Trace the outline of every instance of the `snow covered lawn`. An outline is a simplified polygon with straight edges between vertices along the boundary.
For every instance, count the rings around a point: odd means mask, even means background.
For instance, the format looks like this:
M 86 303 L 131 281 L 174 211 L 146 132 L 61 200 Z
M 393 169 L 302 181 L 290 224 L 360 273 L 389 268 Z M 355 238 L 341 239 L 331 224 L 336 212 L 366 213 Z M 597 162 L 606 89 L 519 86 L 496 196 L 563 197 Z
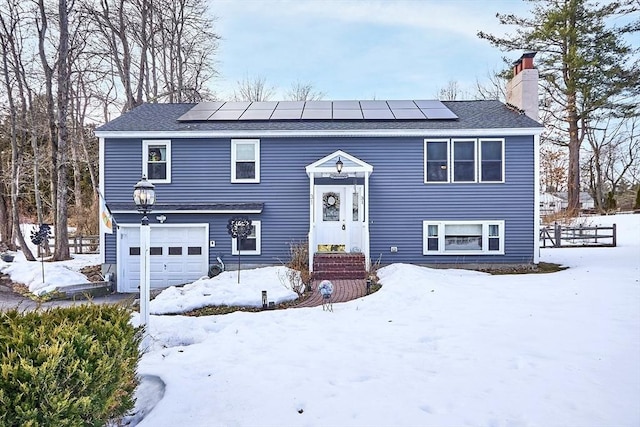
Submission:
M 459 270 L 434 270 L 408 265 L 392 265 L 380 270 L 383 288 L 369 297 L 334 306 L 334 313 L 325 312 L 319 307 L 193 318 L 180 316 L 151 316 L 150 329 L 153 343 L 139 367 L 140 373 L 160 376 L 166 383 L 166 394 L 140 426 L 512 426 L 640 426 L 640 214 L 592 219 L 602 224 L 618 223 L 618 248 L 547 249 L 542 252 L 542 261 L 565 264 L 571 268 L 554 274 L 498 276 Z
M 591 218 L 592 224 L 618 224 L 618 248 L 543 249 L 541 260 L 571 267 L 559 273 L 497 276 L 461 270 L 435 270 L 397 263 L 380 270 L 383 288 L 372 296 L 334 306 L 334 313 L 323 312 L 321 307 L 197 317 L 151 315 L 150 347 L 140 362 L 139 373 L 158 376 L 167 384 L 164 397 L 139 425 L 144 426 L 494 426 L 536 426 L 623 427 L 640 426 L 640 214 Z M 258 304 L 262 289 L 269 288 L 269 299 L 290 299 L 275 270 L 262 269 L 242 274 L 239 286 L 233 273 L 215 280 L 202 280 L 181 289 L 166 290 L 151 307 L 154 312 L 177 312 L 207 304 Z M 0 262 L 0 270 L 13 276 L 24 274 L 31 285 L 38 282 L 39 263 L 16 262 L 13 266 Z M 64 282 L 70 267 L 64 263 L 44 263 L 52 277 Z M 24 264 L 37 265 L 30 274 Z

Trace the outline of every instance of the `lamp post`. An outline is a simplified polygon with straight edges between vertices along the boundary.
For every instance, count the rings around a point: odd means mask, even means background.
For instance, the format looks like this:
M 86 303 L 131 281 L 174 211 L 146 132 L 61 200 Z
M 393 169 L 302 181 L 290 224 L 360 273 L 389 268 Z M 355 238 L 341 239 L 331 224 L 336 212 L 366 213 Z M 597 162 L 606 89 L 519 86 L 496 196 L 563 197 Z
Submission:
M 147 215 L 151 211 L 155 201 L 155 194 L 154 185 L 146 180 L 146 176 L 143 175 L 141 180 L 134 187 L 133 199 L 138 210 L 142 215 L 140 231 L 140 309 L 141 325 L 147 326 L 149 320 L 150 282 L 150 230 L 149 221 Z

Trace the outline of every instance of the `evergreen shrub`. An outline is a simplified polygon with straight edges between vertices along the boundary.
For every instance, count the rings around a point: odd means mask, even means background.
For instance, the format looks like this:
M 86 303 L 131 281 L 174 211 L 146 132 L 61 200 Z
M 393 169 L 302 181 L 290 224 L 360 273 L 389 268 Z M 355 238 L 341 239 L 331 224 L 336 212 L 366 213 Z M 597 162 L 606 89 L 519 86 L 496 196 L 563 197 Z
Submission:
M 37 312 L 21 312 L 16 310 L 0 313 L 0 409 L 0 426 L 102 426 L 112 419 L 116 419 L 126 414 L 134 405 L 133 394 L 138 384 L 136 371 L 140 356 L 138 347 L 141 339 L 141 329 L 130 325 L 130 309 L 115 305 L 85 305 L 53 309 Z

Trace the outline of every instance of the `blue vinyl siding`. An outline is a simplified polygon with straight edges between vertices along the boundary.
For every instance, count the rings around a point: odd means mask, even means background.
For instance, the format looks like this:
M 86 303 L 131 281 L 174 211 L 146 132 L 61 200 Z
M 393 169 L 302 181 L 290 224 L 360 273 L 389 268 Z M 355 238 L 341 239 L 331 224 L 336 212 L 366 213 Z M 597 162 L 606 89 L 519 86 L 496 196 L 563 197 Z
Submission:
M 172 139 L 172 183 L 156 185 L 157 203 L 263 202 L 265 207 L 261 214 L 250 214 L 250 218 L 262 221 L 262 255 L 246 257 L 249 263 L 277 264 L 287 259 L 289 242 L 306 239 L 309 227 L 309 179 L 305 172 L 306 166 L 337 150 L 342 150 L 372 165 L 374 169 L 370 179 L 370 253 L 372 261 L 381 256 L 382 263 L 403 262 L 420 264 L 435 263 L 513 263 L 532 262 L 534 246 L 534 137 L 508 137 L 505 141 L 505 183 L 472 183 L 424 184 L 424 138 L 415 137 L 301 138 L 260 138 L 260 153 L 261 169 L 260 183 L 230 183 L 231 139 Z M 505 255 L 457 256 L 422 256 L 422 220 L 506 220 Z M 105 143 L 105 197 L 108 203 L 130 201 L 134 184 L 140 179 L 142 167 L 142 143 L 140 139 L 107 139 Z M 168 223 L 210 223 L 210 240 L 216 240 L 218 246 L 210 249 L 210 255 L 223 254 L 225 262 L 232 260 L 230 239 L 226 232 L 226 224 L 232 214 L 166 214 Z M 106 262 L 115 262 L 115 234 L 106 236 Z M 122 223 L 139 223 L 139 214 L 119 214 L 115 219 Z M 390 246 L 398 246 L 398 253 L 390 253 Z M 153 213 L 149 220 L 156 221 Z

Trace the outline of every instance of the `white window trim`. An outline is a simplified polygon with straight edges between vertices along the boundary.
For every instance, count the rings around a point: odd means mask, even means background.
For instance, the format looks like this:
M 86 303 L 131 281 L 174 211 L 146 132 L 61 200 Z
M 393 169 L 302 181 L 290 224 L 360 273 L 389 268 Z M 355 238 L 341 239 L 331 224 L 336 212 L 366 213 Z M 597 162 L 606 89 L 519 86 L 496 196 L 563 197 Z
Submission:
M 260 139 L 231 139 L 231 183 L 260 183 Z M 254 144 L 255 164 L 255 177 L 251 179 L 242 179 L 236 177 L 236 146 L 239 144 Z
M 505 229 L 505 220 L 461 221 L 439 221 L 425 220 L 423 223 L 423 255 L 504 255 Z M 475 251 L 445 251 L 445 225 L 473 225 L 482 224 L 482 247 L 486 249 Z M 428 225 L 438 225 L 438 251 L 428 251 Z M 498 237 L 499 239 L 499 250 L 495 251 L 489 251 L 489 225 L 498 225 L 500 233 Z
M 261 255 L 261 220 L 252 220 L 251 223 L 253 227 L 255 233 L 256 247 L 256 251 L 241 251 L 240 255 Z M 237 238 L 232 238 L 232 255 L 238 255 L 238 245 Z
M 505 183 L 505 138 L 480 138 L 478 144 L 478 153 L 477 157 L 478 167 L 477 169 L 478 173 L 478 182 L 483 183 Z M 499 181 L 486 181 L 482 180 L 482 142 L 501 142 L 501 178 L 503 178 Z
M 450 139 L 424 139 L 423 150 L 423 162 L 424 184 L 446 184 L 451 182 L 451 177 L 450 170 L 451 172 L 450 161 L 450 150 L 451 148 Z M 427 178 L 427 142 L 443 142 L 447 143 L 447 181 L 429 181 Z
M 148 178 L 148 155 L 149 147 L 153 145 L 165 145 L 166 149 L 166 179 L 147 179 L 152 183 L 171 183 L 172 156 L 171 155 L 171 140 L 142 140 L 142 175 Z
M 450 146 L 450 151 L 451 153 L 449 161 L 449 167 L 451 170 L 450 179 L 452 183 L 474 183 L 478 182 L 478 150 L 478 139 L 460 138 L 451 139 Z M 472 180 L 456 181 L 455 178 L 455 142 L 471 142 L 475 145 L 473 145 L 474 160 L 473 158 L 474 167 L 473 178 Z

